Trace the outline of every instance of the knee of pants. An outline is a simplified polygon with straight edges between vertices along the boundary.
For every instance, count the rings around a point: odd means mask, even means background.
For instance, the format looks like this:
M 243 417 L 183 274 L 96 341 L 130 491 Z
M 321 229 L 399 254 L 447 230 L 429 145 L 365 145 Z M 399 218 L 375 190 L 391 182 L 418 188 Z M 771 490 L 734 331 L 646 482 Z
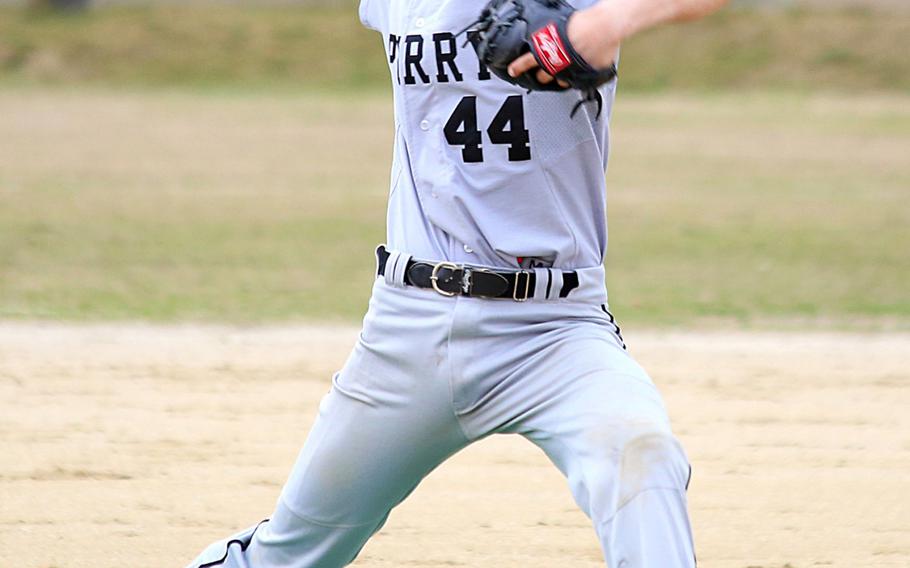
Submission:
M 604 453 L 589 455 L 587 464 L 578 470 L 572 481 L 576 498 L 583 509 L 593 518 L 600 522 L 608 521 L 627 503 L 643 492 L 652 490 L 665 489 L 685 492 L 689 480 L 690 468 L 683 448 L 673 435 L 666 431 L 654 429 L 641 431 L 630 437 L 622 444 L 604 449 Z
M 688 484 L 691 469 L 682 446 L 672 434 L 652 432 L 633 437 L 623 446 L 618 474 L 618 498 L 617 509 L 642 492 L 655 489 L 669 489 L 684 492 Z

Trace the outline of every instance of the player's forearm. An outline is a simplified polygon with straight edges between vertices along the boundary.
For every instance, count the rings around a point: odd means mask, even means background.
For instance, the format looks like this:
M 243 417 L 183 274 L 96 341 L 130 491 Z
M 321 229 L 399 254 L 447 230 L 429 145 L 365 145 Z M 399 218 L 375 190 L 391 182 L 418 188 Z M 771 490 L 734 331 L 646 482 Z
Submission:
M 607 69 L 614 63 L 620 43 L 625 39 L 643 30 L 668 22 L 695 19 L 710 14 L 723 6 L 728 0 L 602 0 L 592 6 L 574 13 L 568 21 L 567 32 L 568 38 L 575 51 L 585 63 L 597 69 Z M 518 77 L 538 66 L 534 54 L 528 53 L 514 60 L 507 70 L 512 77 Z M 547 75 L 540 69 L 540 81 L 545 82 Z
M 621 41 L 641 31 L 667 22 L 698 19 L 707 15 L 721 8 L 728 0 L 602 0 L 591 9 L 602 23 L 612 31 L 614 41 Z

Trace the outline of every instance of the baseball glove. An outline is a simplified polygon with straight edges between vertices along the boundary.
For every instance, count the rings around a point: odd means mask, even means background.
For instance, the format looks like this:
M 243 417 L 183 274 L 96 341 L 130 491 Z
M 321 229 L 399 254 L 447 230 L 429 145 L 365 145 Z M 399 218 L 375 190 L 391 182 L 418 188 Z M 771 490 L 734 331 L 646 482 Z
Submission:
M 615 64 L 604 70 L 594 69 L 575 50 L 567 36 L 567 22 L 576 9 L 563 0 L 490 0 L 475 23 L 470 26 L 468 37 L 481 61 L 496 75 L 504 80 L 532 91 L 557 91 L 571 88 L 582 91 L 583 97 L 571 112 L 573 117 L 582 103 L 592 101 L 597 102 L 599 118 L 603 100 L 597 88 L 615 78 L 618 73 Z M 528 51 L 532 53 L 542 70 L 570 86 L 565 88 L 555 80 L 548 83 L 542 83 L 536 78 L 537 69 L 533 69 L 517 77 L 510 77 L 507 70 L 510 63 Z

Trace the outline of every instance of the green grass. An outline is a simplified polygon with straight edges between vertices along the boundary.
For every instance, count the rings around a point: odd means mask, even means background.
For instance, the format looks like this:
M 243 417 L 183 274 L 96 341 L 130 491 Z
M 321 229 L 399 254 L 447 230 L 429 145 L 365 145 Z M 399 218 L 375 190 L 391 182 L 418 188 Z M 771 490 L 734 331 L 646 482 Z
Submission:
M 385 88 L 389 76 L 378 35 L 361 27 L 352 4 L 351 9 L 303 8 L 290 6 L 162 5 L 98 8 L 82 15 L 48 16 L 0 6 L 0 83 L 72 85 L 78 84 L 250 89 Z M 910 10 L 892 12 L 858 8 L 781 10 L 732 7 L 698 23 L 661 28 L 630 40 L 623 48 L 621 73 L 625 90 L 746 88 L 847 91 L 910 91 Z
M 270 6 L 190 5 L 153 5 L 98 8 L 83 14 L 59 15 L 37 14 L 18 9 L 0 7 L 0 80 L 14 83 L 173 86 L 204 88 L 225 86 L 256 89 L 281 88 L 302 89 L 341 85 L 349 88 L 388 83 L 379 37 L 362 27 L 354 10 Z
M 655 323 L 681 322 L 698 317 L 732 318 L 745 324 L 769 317 L 811 320 L 843 319 L 847 326 L 853 318 L 892 316 L 909 317 L 910 243 L 910 117 L 906 101 L 753 95 L 678 99 L 649 98 L 620 101 L 613 167 L 610 173 L 612 238 L 608 278 L 621 311 Z
M 390 101 L 386 95 L 351 96 L 237 93 L 230 94 L 26 88 L 0 91 L 0 319 L 267 321 L 333 318 L 354 321 L 363 314 L 371 280 L 373 246 L 383 239 L 391 137 Z M 772 94 L 638 95 L 621 93 L 617 103 L 611 164 L 608 174 L 611 241 L 607 264 L 612 306 L 624 322 L 645 325 L 704 325 L 777 326 L 784 322 L 852 328 L 906 327 L 910 321 L 910 159 L 910 97 Z

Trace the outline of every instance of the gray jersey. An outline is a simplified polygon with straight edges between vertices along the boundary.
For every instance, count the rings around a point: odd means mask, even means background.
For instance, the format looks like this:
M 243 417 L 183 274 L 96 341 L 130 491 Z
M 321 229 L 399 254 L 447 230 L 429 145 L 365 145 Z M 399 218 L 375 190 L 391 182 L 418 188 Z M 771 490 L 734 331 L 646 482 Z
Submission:
M 578 91 L 529 93 L 494 76 L 479 63 L 473 49 L 457 33 L 476 19 L 485 4 L 483 0 L 361 0 L 360 17 L 365 25 L 382 33 L 392 77 L 395 115 L 395 141 L 388 220 L 388 243 L 391 248 L 404 251 L 416 257 L 501 267 L 538 266 L 577 268 L 600 266 L 607 246 L 605 176 L 608 151 L 608 124 L 613 102 L 615 81 L 601 88 L 605 106 L 598 120 L 596 105 L 586 103 L 573 119 L 569 113 L 580 98 Z M 578 0 L 572 4 L 581 9 L 594 0 Z

